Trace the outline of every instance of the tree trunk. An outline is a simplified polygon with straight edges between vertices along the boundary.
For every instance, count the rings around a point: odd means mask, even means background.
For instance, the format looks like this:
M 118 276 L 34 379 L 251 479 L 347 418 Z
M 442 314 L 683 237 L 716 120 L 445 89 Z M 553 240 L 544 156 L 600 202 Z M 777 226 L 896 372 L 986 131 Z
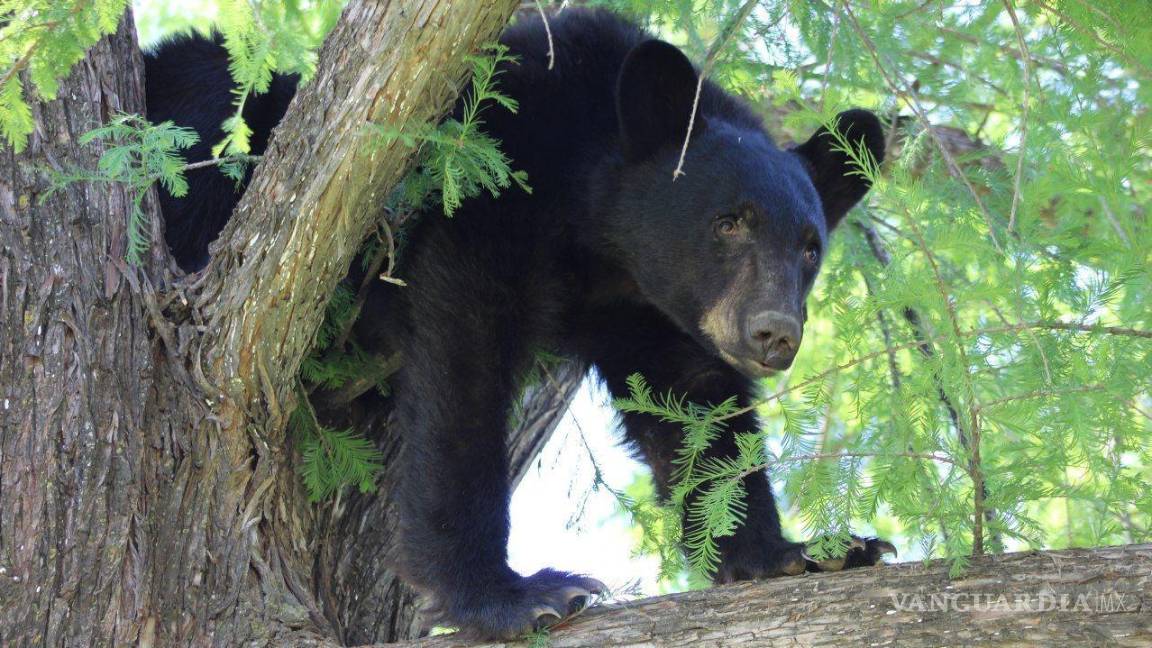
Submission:
M 302 490 L 285 430 L 300 359 L 307 350 L 331 292 L 378 213 L 380 198 L 408 169 L 409 152 L 393 146 L 369 146 L 365 123 L 384 119 L 397 126 L 438 118 L 450 106 L 467 69 L 462 56 L 493 40 L 517 4 L 510 0 L 377 2 L 353 0 L 325 45 L 316 77 L 295 100 L 205 273 L 175 277 L 162 245 L 155 246 L 143 269 L 122 262 L 131 198 L 123 186 L 74 184 L 42 201 L 48 187 L 46 167 L 95 167 L 100 151 L 76 140 L 118 112 L 143 113 L 142 66 L 130 15 L 115 35 L 102 40 L 63 82 L 57 101 L 31 103 L 36 128 L 24 153 L 0 150 L 0 646 L 267 645 L 302 636 L 331 641 L 341 636 L 350 602 L 372 599 L 372 607 L 347 618 L 376 624 L 356 635 L 378 641 L 412 636 L 412 596 L 388 574 L 388 552 L 358 552 L 361 541 L 373 548 L 388 547 L 387 476 L 355 522 L 327 526 L 344 505 L 310 506 Z M 377 579 L 331 579 L 348 554 Z M 154 195 L 144 205 L 159 230 Z M 383 446 L 394 451 L 396 439 L 386 430 Z M 546 424 L 528 432 L 547 434 Z
M 94 168 L 100 151 L 77 144 L 78 135 L 98 126 L 116 112 L 142 112 L 141 62 L 131 21 L 124 21 L 116 35 L 100 42 L 76 68 L 54 102 L 31 104 L 37 126 L 24 153 L 16 155 L 6 146 L 0 154 L 0 359 L 0 604 L 0 643 L 7 645 L 83 645 L 100 641 L 130 641 L 157 632 L 154 596 L 163 590 L 164 571 L 186 560 L 191 552 L 163 553 L 172 559 L 154 565 L 152 556 L 175 547 L 170 532 L 194 526 L 203 503 L 192 501 L 177 521 L 167 487 L 177 472 L 187 475 L 195 470 L 186 440 L 207 408 L 189 399 L 178 378 L 160 367 L 163 362 L 149 336 L 147 307 L 130 289 L 138 274 L 124 266 L 125 230 L 131 199 L 122 186 L 73 185 L 45 200 L 47 168 L 70 164 Z M 181 544 L 192 549 L 205 535 L 191 532 Z
M 905 646 L 910 648 L 948 646 L 1126 646 L 1145 648 L 1152 645 L 1152 544 L 1093 549 L 1007 554 L 976 559 L 961 579 L 949 579 L 947 562 L 912 563 L 786 578 L 714 588 L 591 609 L 565 627 L 552 630 L 546 644 L 551 648 L 619 646 Z M 445 636 L 404 645 L 425 648 L 447 648 L 467 645 Z M 508 644 L 486 644 L 490 648 Z

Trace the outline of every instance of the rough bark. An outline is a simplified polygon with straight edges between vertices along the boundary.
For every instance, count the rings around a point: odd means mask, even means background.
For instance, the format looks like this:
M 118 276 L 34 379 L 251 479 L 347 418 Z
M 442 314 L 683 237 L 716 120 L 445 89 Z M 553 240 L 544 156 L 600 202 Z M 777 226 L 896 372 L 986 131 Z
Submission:
M 62 84 L 57 101 L 31 103 L 37 128 L 24 152 L 0 151 L 0 645 L 263 645 L 301 636 L 335 639 L 341 626 L 326 600 L 356 600 L 378 591 L 364 579 L 333 597 L 326 596 L 324 555 L 316 543 L 332 534 L 315 526 L 330 514 L 306 503 L 284 428 L 298 366 L 324 310 L 328 295 L 379 212 L 372 207 L 408 167 L 407 151 L 366 145 L 365 123 L 375 119 L 401 125 L 435 118 L 448 108 L 467 67 L 462 57 L 495 37 L 516 6 L 507 0 L 379 2 L 353 0 L 324 48 L 316 78 L 296 100 L 206 274 L 185 279 L 173 276 L 161 245 L 142 269 L 124 265 L 125 226 L 131 200 L 122 186 L 76 184 L 42 202 L 48 183 L 44 167 L 71 165 L 94 169 L 100 150 L 77 145 L 77 136 L 105 122 L 116 112 L 142 113 L 141 65 L 130 15 L 115 35 L 101 41 Z M 373 640 L 411 636 L 412 597 L 399 590 L 374 612 L 384 632 L 366 635 Z M 356 524 L 347 524 L 346 546 L 363 537 Z M 385 571 L 387 555 L 376 554 L 372 566 Z M 148 199 L 147 210 L 159 227 L 154 200 Z M 378 499 L 386 502 L 387 476 Z
M 961 579 L 949 579 L 947 562 L 912 563 L 769 580 L 646 599 L 591 609 L 566 626 L 552 630 L 546 644 L 551 648 L 618 646 L 897 646 L 920 647 L 955 646 L 1119 646 L 1146 647 L 1152 644 L 1152 543 L 1100 549 L 1006 554 L 977 559 Z M 425 648 L 446 648 L 469 645 L 447 636 L 405 644 Z M 513 644 L 484 644 L 488 648 Z
M 381 215 L 384 198 L 409 167 L 411 151 L 398 141 L 386 144 L 367 127 L 372 123 L 386 123 L 399 131 L 438 118 L 459 92 L 464 71 L 463 57 L 495 38 L 518 4 L 508 0 L 487 0 L 463 3 L 425 0 L 418 2 L 351 2 L 324 47 L 316 77 L 299 92 L 277 131 L 291 136 L 275 135 L 240 205 L 214 248 L 213 260 L 194 299 L 204 308 L 209 328 L 204 340 L 206 362 L 222 379 L 221 390 L 242 409 L 266 409 L 275 420 L 289 399 L 301 359 L 308 350 L 333 286 L 346 272 L 360 244 Z
M 172 427 L 191 428 L 204 409 L 177 397 L 160 405 L 155 393 L 174 386 L 174 377 L 158 370 L 145 304 L 133 294 L 131 283 L 138 277 L 122 263 L 130 198 L 122 186 L 71 186 L 45 200 L 47 168 L 71 164 L 94 168 L 100 151 L 77 144 L 78 135 L 105 122 L 114 112 L 139 112 L 142 104 L 141 65 L 130 20 L 114 36 L 99 43 L 75 69 L 56 101 L 31 105 L 37 126 L 23 154 L 0 150 L 0 423 L 0 645 L 86 645 L 101 637 L 132 641 L 156 630 L 151 600 L 159 574 L 146 566 L 159 543 L 147 541 L 157 527 L 172 522 L 167 501 L 150 497 L 163 482 L 154 477 L 177 470 L 174 458 L 187 456 Z M 171 406 L 169 426 L 155 418 Z M 145 499 L 151 499 L 152 514 L 143 516 Z

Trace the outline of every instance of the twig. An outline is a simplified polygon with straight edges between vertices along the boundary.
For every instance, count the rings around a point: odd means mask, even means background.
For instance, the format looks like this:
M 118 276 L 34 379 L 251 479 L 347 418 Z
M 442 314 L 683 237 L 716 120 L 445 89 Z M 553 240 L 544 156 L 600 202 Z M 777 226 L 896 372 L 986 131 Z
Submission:
M 339 332 L 330 348 L 338 353 L 342 353 L 351 331 L 355 324 L 366 301 L 373 281 L 380 270 L 385 258 L 389 258 L 389 265 L 391 266 L 393 253 L 390 246 L 381 246 L 374 256 L 358 288 L 356 298 L 352 307 Z M 387 223 L 383 226 L 387 229 Z
M 728 478 L 732 483 L 748 476 L 768 469 L 773 466 L 788 463 L 794 463 L 818 460 L 852 458 L 880 458 L 897 457 L 930 460 L 951 465 L 967 473 L 968 469 L 962 464 L 950 458 L 932 453 L 904 452 L 872 452 L 838 451 L 837 452 L 817 453 L 779 458 L 750 467 Z
M 683 21 L 683 28 L 689 40 L 694 56 L 706 55 L 708 47 L 701 36 L 694 20 L 694 13 L 697 11 L 693 4 L 693 0 L 677 0 L 677 7 L 685 17 Z
M 963 448 L 971 452 L 973 464 L 968 471 L 977 487 L 983 491 L 977 499 L 976 514 L 978 518 L 987 517 L 991 522 L 997 516 L 993 510 L 983 508 L 982 503 L 986 500 L 987 494 L 979 464 L 979 454 L 976 450 L 979 435 L 978 406 L 973 406 L 970 410 L 971 419 L 969 433 L 965 432 L 956 403 L 944 386 L 944 382 L 938 371 L 933 371 L 932 379 L 939 399 L 945 407 L 954 430 Z M 948 297 L 948 290 L 940 273 L 936 258 L 928 249 L 918 228 L 912 223 L 915 242 L 928 257 L 933 269 L 938 289 L 947 306 L 954 331 L 960 331 L 954 307 Z M 913 329 L 915 338 L 922 343 L 917 347 L 924 358 L 934 358 L 936 351 L 928 339 L 928 332 L 919 313 L 914 308 L 906 307 L 902 311 L 905 319 Z M 856 223 L 863 231 L 876 259 L 885 267 L 890 263 L 890 258 L 879 237 L 871 227 L 863 223 Z M 971 400 L 976 403 L 970 376 L 964 374 Z M 982 535 L 982 523 L 974 525 L 974 535 Z M 961 346 L 958 351 L 962 358 L 965 354 Z M 978 556 L 982 547 L 973 547 Z M 994 543 L 999 544 L 999 538 L 994 538 Z M 891 364 L 894 354 L 889 354 Z
M 986 41 L 960 31 L 946 27 L 940 27 L 941 32 L 967 43 L 998 49 L 1007 55 L 1018 58 L 1022 55 L 1018 49 Z M 1071 75 L 1072 71 L 1061 61 L 1049 58 L 1032 55 L 1030 60 L 1035 64 L 1045 67 L 1065 76 Z
M 1150 421 L 1152 421 L 1152 413 L 1146 411 L 1134 402 L 1130 404 L 1134 410 L 1138 413 Z
M 34 53 L 41 44 L 43 36 L 35 40 L 28 47 L 22 55 L 4 75 L 0 80 L 0 88 L 4 87 L 11 79 L 15 75 L 23 70 L 29 64 Z M 60 19 L 23 27 L 25 31 L 36 29 L 54 30 L 64 19 Z M 68 19 L 74 18 L 83 10 L 87 3 L 78 1 L 73 4 Z
M 1152 73 L 1152 68 L 1132 57 L 1126 52 L 1103 39 L 1092 29 L 1080 23 L 1043 0 L 1035 0 L 1038 6 L 1053 14 L 1077 30 L 1087 35 L 1103 48 L 1115 54 L 1132 65 L 1148 73 Z
M 718 38 L 713 44 L 708 53 L 698 76 L 692 108 L 687 129 L 677 165 L 673 173 L 673 181 L 683 174 L 683 167 L 692 131 L 694 127 L 699 105 L 699 101 L 706 76 L 710 73 L 719 54 L 738 30 L 739 26 L 745 21 L 757 5 L 759 0 L 746 0 Z
M 894 17 L 896 20 L 900 20 L 919 12 L 926 8 L 928 5 L 936 0 L 924 0 L 913 8 L 899 14 Z
M 1083 385 L 1064 388 L 1041 389 L 988 401 L 980 405 L 981 410 L 1012 402 L 1068 394 L 1098 391 L 1105 390 L 1108 386 L 1104 384 L 1095 383 L 1088 385 Z
M 388 266 L 386 270 L 378 276 L 379 279 L 388 283 L 403 287 L 407 286 L 406 282 L 393 276 L 396 260 L 396 250 L 395 241 L 391 225 L 386 219 L 382 223 L 385 236 L 388 247 Z M 397 221 L 398 225 L 403 223 L 407 216 L 403 216 Z
M 874 255 L 881 264 L 886 267 L 890 262 L 890 258 L 883 246 L 879 236 L 875 229 L 856 220 L 853 224 L 862 231 Z M 892 381 L 893 388 L 897 393 L 901 390 L 902 379 L 895 352 L 888 354 L 889 369 Z M 877 317 L 886 347 L 892 347 L 892 336 L 887 316 L 884 309 L 877 309 Z M 876 292 L 867 274 L 861 272 L 869 296 L 875 297 Z
M 969 426 L 966 437 L 957 417 L 956 422 L 960 442 L 970 453 L 970 472 L 973 482 L 973 537 L 972 552 L 975 557 L 983 554 L 983 528 L 985 517 L 994 518 L 995 514 L 991 509 L 984 509 L 987 493 L 981 458 L 981 441 L 982 431 L 979 418 L 980 406 L 970 374 L 966 370 L 963 375 L 968 404 Z M 960 342 L 962 332 L 954 301 L 950 299 L 948 287 L 940 271 L 936 256 L 927 245 L 916 219 L 909 214 L 908 225 L 911 229 L 918 245 L 929 262 L 937 289 L 944 303 L 946 312 L 954 334 L 957 354 L 966 367 L 970 365 L 964 347 Z M 937 387 L 943 392 L 942 381 Z
M 547 54 L 549 61 L 547 70 L 553 70 L 555 61 L 555 54 L 553 38 L 548 17 L 543 6 L 539 0 L 536 0 L 535 4 L 539 12 L 544 26 L 548 44 L 548 50 Z
M 1021 187 L 1028 130 L 1028 122 L 1030 107 L 1030 96 L 1031 82 L 1030 59 L 1026 42 L 1016 13 L 1011 0 L 1002 0 L 1013 25 L 1020 50 L 1024 81 L 1021 121 L 1021 137 L 1017 154 L 1017 164 L 1009 219 L 1007 229 L 1010 234 L 1014 232 L 1019 205 L 1021 198 Z
M 1034 345 L 1041 359 L 1045 374 L 1045 381 L 1048 385 L 1053 383 L 1053 376 L 1051 366 L 1046 352 L 1036 336 L 1034 331 L 1027 331 L 1026 333 Z M 1010 322 L 995 304 L 989 301 L 988 305 L 1002 323 L 1007 324 Z M 1022 312 L 1019 304 L 1017 304 L 1016 311 L 1017 317 L 1022 318 Z M 1019 291 L 1016 291 L 1015 296 L 1019 298 Z
M 1143 330 L 1125 327 L 1101 326 L 1055 321 L 1037 321 L 1003 326 L 963 331 L 960 337 L 967 338 L 1008 333 L 1016 333 L 1032 330 L 1054 330 L 1083 333 L 1093 333 L 1145 339 L 1152 339 L 1152 331 Z M 759 407 L 768 403 L 779 400 L 791 393 L 810 386 L 835 373 L 854 367 L 892 352 L 896 352 L 918 348 L 923 343 L 918 340 L 882 349 L 859 356 L 821 372 L 801 382 L 789 386 L 754 402 L 747 406 L 715 418 L 717 422 L 728 420 L 754 411 Z M 950 336 L 941 335 L 928 338 L 928 342 L 946 341 Z
M 1107 219 L 1120 239 L 1124 242 L 1126 246 L 1130 248 L 1132 244 L 1130 239 L 1113 212 L 1107 200 L 1104 195 L 1099 194 L 1098 199 L 1104 214 Z
M 954 158 L 944 145 L 915 94 L 900 87 L 888 72 L 875 45 L 865 31 L 853 12 L 847 0 L 841 0 L 841 5 L 852 23 L 853 27 L 866 47 L 878 70 L 891 90 L 900 96 L 907 96 L 910 106 L 923 124 L 945 161 L 952 176 L 964 184 L 985 220 L 993 246 L 1003 255 L 1005 252 L 997 237 L 992 216 L 977 191 Z
M 256 164 L 262 159 L 262 155 L 236 154 L 215 158 L 187 164 L 181 168 L 182 172 L 190 171 L 219 165 L 228 162 L 238 161 L 252 164 Z
M 398 351 L 386 357 L 376 353 L 371 359 L 371 363 L 377 370 L 349 381 L 334 391 L 326 391 L 320 390 L 314 385 L 308 391 L 309 396 L 314 399 L 316 405 L 326 411 L 333 411 L 342 408 L 390 377 L 402 368 L 403 362 L 403 355 Z
M 975 79 L 1001 96 L 1008 96 L 1007 91 L 1001 86 L 983 77 L 973 74 L 971 70 L 966 67 L 944 59 L 930 53 L 913 50 L 904 50 L 902 53 L 907 56 L 925 61 L 937 66 L 949 68 L 970 78 Z
M 833 63 L 833 51 L 835 46 L 840 24 L 840 12 L 836 11 L 833 15 L 833 24 L 826 54 L 825 69 L 823 74 L 819 108 L 822 115 L 825 108 L 825 97 L 826 99 Z

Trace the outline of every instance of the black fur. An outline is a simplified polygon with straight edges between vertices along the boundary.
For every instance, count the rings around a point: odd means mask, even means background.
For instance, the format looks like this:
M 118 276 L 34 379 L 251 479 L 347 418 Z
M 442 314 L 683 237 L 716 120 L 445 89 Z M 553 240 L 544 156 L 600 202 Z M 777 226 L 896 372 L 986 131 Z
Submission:
M 162 42 L 155 52 L 144 55 L 146 100 L 149 120 L 155 123 L 171 120 L 178 125 L 193 128 L 199 136 L 198 143 L 183 153 L 188 163 L 211 160 L 211 148 L 225 136 L 220 126 L 234 111 L 233 83 L 228 68 L 228 57 L 218 34 L 208 39 L 193 35 L 181 35 Z M 160 202 L 165 221 L 166 239 L 180 268 L 190 271 L 202 269 L 209 261 L 208 244 L 217 237 L 238 202 L 248 178 L 239 186 L 215 167 L 187 171 L 188 193 L 183 199 L 174 197 L 166 191 L 160 190 Z M 243 113 L 246 123 L 252 128 L 251 153 L 257 155 L 264 153 L 272 130 L 282 118 L 295 92 L 298 79 L 295 75 L 274 75 L 268 93 L 248 96 Z
M 497 199 L 484 196 L 468 201 L 451 220 L 430 213 L 415 226 L 400 273 L 409 286 L 399 290 L 381 285 L 370 298 L 356 334 L 369 345 L 402 350 L 406 364 L 395 385 L 396 420 L 405 437 L 405 478 L 394 492 L 402 512 L 402 573 L 431 596 L 444 621 L 484 637 L 509 637 L 533 627 L 598 585 L 581 577 L 548 570 L 524 579 L 507 566 L 509 480 L 505 429 L 520 377 L 539 348 L 591 362 L 616 396 L 626 395 L 625 378 L 639 371 L 660 394 L 669 391 L 711 404 L 735 395 L 743 406 L 754 398 L 756 378 L 791 364 L 802 333 L 806 301 L 829 232 L 868 189 L 823 131 L 793 151 L 780 151 L 745 104 L 705 82 L 683 176 L 672 180 L 691 109 L 697 74 L 679 51 L 606 12 L 570 10 L 552 17 L 555 69 L 548 70 L 547 38 L 538 20 L 524 20 L 501 37 L 520 63 L 506 66 L 499 87 L 521 103 L 518 115 L 492 106 L 485 115 L 487 132 L 501 140 L 515 168 L 527 171 L 533 194 L 510 188 Z M 230 103 L 220 47 L 180 40 L 149 58 L 148 100 L 152 117 L 194 124 L 209 144 Z M 721 540 L 723 559 L 716 581 L 767 577 L 809 568 L 799 545 L 784 539 L 767 477 L 757 474 L 747 477 L 748 521 L 734 536 Z M 165 201 L 170 242 L 185 267 L 198 268 L 209 240 L 224 223 L 236 197 L 224 181 L 208 181 L 209 169 L 186 201 Z M 648 416 L 624 415 L 627 439 L 651 465 L 662 494 L 667 492 L 682 431 Z M 863 110 L 843 114 L 839 128 L 882 158 L 883 142 L 877 118 Z M 253 111 L 262 138 L 287 106 L 288 93 L 274 94 Z M 848 566 L 876 562 L 875 544 L 850 554 Z M 735 453 L 734 435 L 728 434 L 709 451 L 718 457 Z M 730 421 L 729 433 L 754 430 L 752 414 Z

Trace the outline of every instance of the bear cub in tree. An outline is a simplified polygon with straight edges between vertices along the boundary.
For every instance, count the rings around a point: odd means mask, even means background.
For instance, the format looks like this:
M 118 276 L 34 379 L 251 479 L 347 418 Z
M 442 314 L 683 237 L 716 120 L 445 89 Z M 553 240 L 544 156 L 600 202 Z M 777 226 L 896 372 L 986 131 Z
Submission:
M 408 287 L 379 286 L 370 297 L 356 333 L 367 342 L 403 351 L 405 364 L 394 385 L 396 422 L 403 435 L 406 478 L 394 492 L 402 512 L 402 575 L 430 597 L 442 623 L 484 638 L 507 638 L 556 622 L 577 610 L 603 586 L 595 579 L 548 569 L 524 577 L 507 566 L 509 481 L 505 434 L 519 380 L 538 349 L 577 358 L 593 366 L 615 396 L 627 396 L 626 377 L 640 372 L 658 393 L 684 394 L 689 401 L 715 404 L 735 395 L 743 406 L 754 400 L 756 379 L 790 367 L 801 343 L 807 300 L 830 234 L 870 187 L 824 129 L 790 151 L 779 149 L 744 102 L 705 82 L 681 176 L 673 180 L 693 106 L 698 73 L 682 52 L 609 13 L 570 9 L 551 18 L 556 64 L 548 69 L 548 37 L 540 20 L 523 20 L 500 38 L 519 62 L 504 66 L 499 87 L 519 102 L 518 114 L 491 105 L 485 114 L 485 130 L 500 141 L 514 168 L 528 172 L 531 195 L 517 188 L 467 201 L 451 220 L 431 212 L 414 225 L 399 272 Z M 188 161 L 205 159 L 232 107 L 226 55 L 218 43 L 196 38 L 171 41 L 146 58 L 149 119 L 196 127 L 202 142 Z M 800 544 L 784 539 L 767 476 L 760 473 L 746 477 L 747 515 L 743 527 L 719 542 L 723 560 L 713 578 L 718 583 L 818 570 Z M 240 194 L 215 168 L 190 172 L 191 192 L 185 199 L 162 196 L 168 241 L 179 264 L 192 271 L 208 262 L 207 244 L 220 232 Z M 660 491 L 667 495 L 682 432 L 676 425 L 629 413 L 622 418 L 628 443 L 650 464 Z M 245 111 L 259 153 L 287 108 L 296 80 L 278 76 L 270 93 L 249 99 Z M 873 113 L 853 109 L 838 116 L 839 133 L 883 159 L 883 129 Z M 876 539 L 857 540 L 835 568 L 875 564 L 892 545 Z M 716 457 L 736 454 L 735 434 L 757 428 L 749 413 L 734 420 L 708 452 Z

